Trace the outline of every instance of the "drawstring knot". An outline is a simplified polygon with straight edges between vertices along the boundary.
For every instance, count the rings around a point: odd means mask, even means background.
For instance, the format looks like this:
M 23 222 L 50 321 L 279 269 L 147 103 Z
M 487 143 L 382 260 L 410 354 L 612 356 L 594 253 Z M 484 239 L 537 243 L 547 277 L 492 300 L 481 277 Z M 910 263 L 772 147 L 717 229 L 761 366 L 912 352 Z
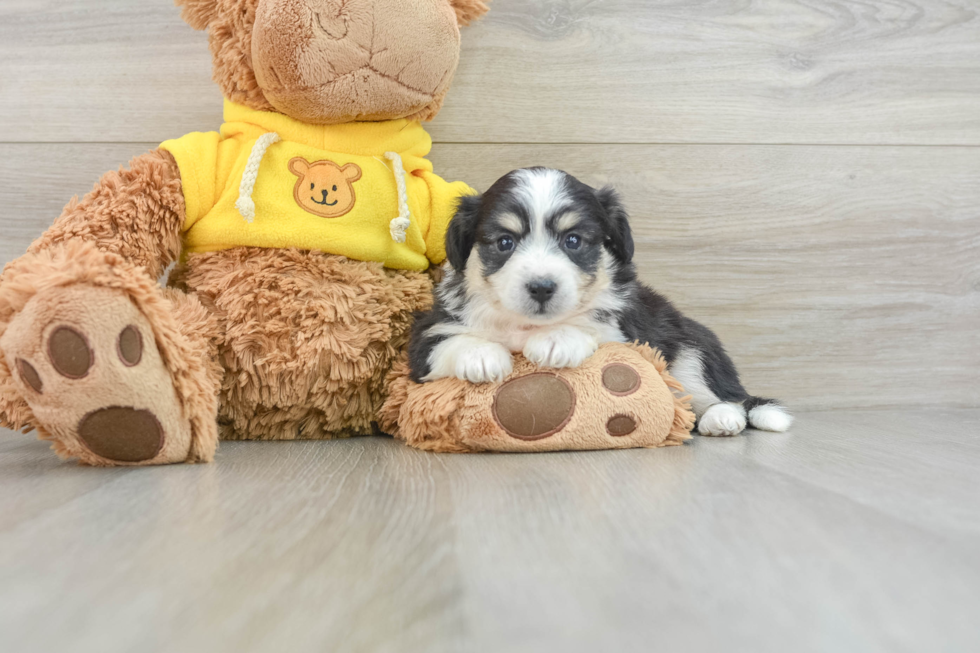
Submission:
M 393 240 L 398 243 L 405 243 L 407 239 L 407 231 L 411 224 L 411 213 L 409 208 L 404 166 L 401 156 L 394 152 L 385 152 L 385 158 L 392 162 L 397 186 L 399 215 L 390 222 L 390 233 Z

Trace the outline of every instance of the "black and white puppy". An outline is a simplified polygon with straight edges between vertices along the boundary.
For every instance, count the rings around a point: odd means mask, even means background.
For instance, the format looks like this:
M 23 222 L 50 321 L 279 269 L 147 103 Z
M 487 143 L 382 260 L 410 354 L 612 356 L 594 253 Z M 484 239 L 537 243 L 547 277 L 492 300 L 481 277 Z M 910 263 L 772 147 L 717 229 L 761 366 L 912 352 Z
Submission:
M 681 314 L 668 300 L 639 282 L 632 264 L 634 245 L 626 211 L 613 189 L 595 190 L 566 173 L 542 167 L 513 171 L 494 184 L 484 195 L 463 198 L 447 233 L 447 253 L 450 266 L 437 289 L 434 310 L 417 318 L 409 350 L 412 376 L 417 383 L 451 376 L 477 383 L 503 380 L 512 370 L 512 352 L 520 352 L 537 366 L 549 368 L 577 367 L 606 342 L 642 342 L 662 350 L 671 372 L 691 395 L 701 435 L 735 435 L 748 426 L 769 431 L 786 431 L 793 419 L 776 401 L 750 396 L 741 384 L 736 368 L 713 331 Z

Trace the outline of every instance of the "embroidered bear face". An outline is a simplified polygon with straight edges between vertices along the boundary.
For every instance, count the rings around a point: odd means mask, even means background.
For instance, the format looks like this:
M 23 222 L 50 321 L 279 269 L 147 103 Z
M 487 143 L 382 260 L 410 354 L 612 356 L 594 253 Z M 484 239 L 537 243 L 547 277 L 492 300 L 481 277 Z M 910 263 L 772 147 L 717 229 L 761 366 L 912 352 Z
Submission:
M 336 218 L 348 214 L 355 206 L 356 196 L 353 184 L 361 178 L 362 174 L 360 167 L 352 163 L 342 167 L 331 161 L 323 160 L 311 163 L 300 156 L 289 161 L 289 170 L 299 178 L 294 189 L 294 198 L 298 205 L 309 213 L 325 218 Z

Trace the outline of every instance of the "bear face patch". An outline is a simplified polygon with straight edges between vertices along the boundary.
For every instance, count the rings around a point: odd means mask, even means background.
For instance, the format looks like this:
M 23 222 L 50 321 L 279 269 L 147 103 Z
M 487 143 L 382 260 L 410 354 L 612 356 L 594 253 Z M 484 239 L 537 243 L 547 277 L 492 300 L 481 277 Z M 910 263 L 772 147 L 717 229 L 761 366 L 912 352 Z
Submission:
M 353 184 L 361 178 L 362 174 L 360 167 L 352 163 L 342 167 L 331 161 L 323 160 L 312 163 L 301 157 L 295 157 L 289 161 L 289 170 L 299 178 L 294 188 L 294 198 L 298 205 L 306 211 L 314 215 L 325 218 L 336 218 L 348 214 L 355 206 L 356 196 Z

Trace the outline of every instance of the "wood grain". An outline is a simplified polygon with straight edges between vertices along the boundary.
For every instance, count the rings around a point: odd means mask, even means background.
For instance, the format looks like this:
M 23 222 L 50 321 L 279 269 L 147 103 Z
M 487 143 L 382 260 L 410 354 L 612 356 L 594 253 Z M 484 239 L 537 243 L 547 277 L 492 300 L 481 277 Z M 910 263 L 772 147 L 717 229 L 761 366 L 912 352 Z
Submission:
M 675 2 L 667 0 L 496 0 L 486 20 L 465 31 L 461 68 L 446 107 L 432 128 L 440 142 L 528 142 L 936 144 L 980 145 L 980 11 L 975 3 L 928 0 L 871 0 L 855 3 L 820 0 L 760 0 L 753 2 Z M 206 36 L 183 25 L 169 0 L 80 0 L 70 3 L 4 0 L 0 13 L 0 142 L 132 141 L 157 142 L 189 132 L 214 128 L 220 121 L 220 97 L 212 81 Z
M 967 651 L 980 649 L 974 615 L 980 610 L 979 411 L 980 385 L 980 6 L 973 0 L 771 0 L 704 2 L 661 0 L 495 0 L 489 18 L 464 32 L 463 62 L 445 108 L 433 125 L 436 170 L 482 189 L 513 167 L 546 164 L 621 190 L 634 219 L 640 275 L 722 336 L 753 392 L 782 397 L 793 409 L 836 408 L 802 415 L 791 433 L 705 439 L 667 450 L 521 456 L 441 456 L 416 452 L 390 440 L 223 444 L 214 465 L 140 469 L 89 469 L 58 461 L 45 443 L 0 429 L 0 651 L 364 651 L 397 652 L 740 650 L 759 652 Z M 0 18 L 0 265 L 14 259 L 56 217 L 70 196 L 88 191 L 99 176 L 170 137 L 219 127 L 222 111 L 204 35 L 184 26 L 170 0 L 2 0 Z
M 526 651 L 669 650 L 700 651 L 969 651 L 980 645 L 972 615 L 980 608 L 980 517 L 976 410 L 804 413 L 790 434 L 751 433 L 731 439 L 700 438 L 674 449 L 539 455 L 436 455 L 417 452 L 391 440 L 374 438 L 321 442 L 224 444 L 214 465 L 129 470 L 84 468 L 58 461 L 43 442 L 0 432 L 0 649 L 7 651 L 252 651 Z
M 828 408 L 899 405 L 980 406 L 980 184 L 980 149 L 914 147 L 740 146 L 628 146 L 440 145 L 433 154 L 436 169 L 449 178 L 464 179 L 482 190 L 510 168 L 536 164 L 563 167 L 591 184 L 613 183 L 622 193 L 631 212 L 638 245 L 636 259 L 643 279 L 671 297 L 684 311 L 718 331 L 738 364 L 751 392 L 783 398 L 794 408 Z M 148 148 L 149 144 L 110 145 L 0 145 L 0 262 L 12 260 L 52 221 L 69 195 L 86 191 L 100 174 Z M 63 161 L 58 168 L 34 165 L 36 161 Z

